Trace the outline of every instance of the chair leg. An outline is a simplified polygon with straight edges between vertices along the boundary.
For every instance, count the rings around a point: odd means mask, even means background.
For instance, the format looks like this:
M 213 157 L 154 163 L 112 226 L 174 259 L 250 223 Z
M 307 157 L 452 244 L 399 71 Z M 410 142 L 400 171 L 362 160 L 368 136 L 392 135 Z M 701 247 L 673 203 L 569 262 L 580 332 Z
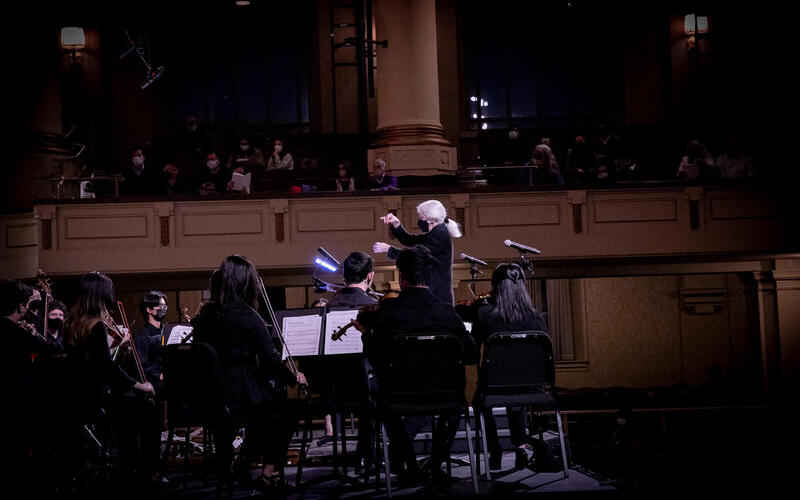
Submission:
M 384 462 L 385 478 L 387 491 L 387 495 L 390 499 L 392 495 L 391 488 L 391 478 L 390 465 L 388 449 L 388 445 L 386 433 L 386 429 L 385 422 L 381 421 L 381 433 L 383 449 Z
M 473 492 L 476 496 L 479 492 L 478 487 L 476 469 L 476 456 L 474 452 L 469 419 L 470 420 L 468 409 L 465 412 L 465 428 L 468 446 L 471 474 L 473 486 Z
M 489 460 L 489 454 L 487 441 L 486 436 L 485 418 L 482 409 L 479 413 L 480 425 L 481 441 L 484 461 L 485 473 L 485 480 L 491 480 Z
M 303 467 L 307 458 L 307 446 L 309 433 L 311 432 L 312 420 L 310 413 L 310 406 L 309 409 L 305 416 L 305 419 L 303 427 L 303 432 L 301 440 L 301 446 L 300 455 L 298 459 L 298 464 L 295 483 L 296 486 L 300 486 Z
M 188 474 L 190 447 L 190 429 L 188 426 L 185 431 L 184 450 L 183 484 L 183 488 L 185 491 L 188 487 Z
M 567 478 L 569 474 L 568 462 L 567 457 L 565 443 L 561 417 L 560 412 L 557 408 L 556 411 L 556 416 L 557 422 L 560 441 L 561 450 L 564 473 L 564 478 Z

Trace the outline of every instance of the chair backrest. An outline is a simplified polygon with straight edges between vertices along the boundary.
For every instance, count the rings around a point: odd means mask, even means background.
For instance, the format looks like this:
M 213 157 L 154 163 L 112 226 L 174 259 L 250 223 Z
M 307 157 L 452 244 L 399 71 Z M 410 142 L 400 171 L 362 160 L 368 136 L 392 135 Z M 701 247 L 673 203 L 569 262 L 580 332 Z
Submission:
M 494 333 L 487 339 L 480 371 L 481 388 L 487 392 L 512 392 L 530 390 L 540 390 L 545 386 L 552 386 L 555 382 L 555 368 L 551 338 L 546 333 L 539 331 L 525 331 L 523 332 L 502 332 Z
M 209 424 L 226 415 L 227 409 L 227 399 L 223 382 L 220 362 L 216 351 L 211 345 L 201 342 L 187 344 L 168 345 L 164 349 L 162 360 L 164 379 L 164 390 L 168 413 L 167 417 L 170 424 L 175 426 Z
M 454 334 L 436 333 L 430 334 L 398 335 L 392 340 L 388 359 L 384 370 L 380 372 L 378 381 L 381 394 L 396 402 L 434 403 L 459 402 L 464 401 L 465 375 L 463 360 L 463 347 L 459 339 Z

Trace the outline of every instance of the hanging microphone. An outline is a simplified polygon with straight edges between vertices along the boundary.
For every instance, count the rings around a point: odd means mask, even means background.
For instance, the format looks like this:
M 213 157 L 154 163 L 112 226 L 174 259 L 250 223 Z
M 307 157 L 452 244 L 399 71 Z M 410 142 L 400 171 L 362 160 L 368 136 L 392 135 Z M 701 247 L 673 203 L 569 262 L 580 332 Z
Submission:
M 461 253 L 460 256 L 461 259 L 465 260 L 474 264 L 483 266 L 487 266 L 487 263 L 483 261 L 476 258 L 470 256 L 464 253 Z
M 321 247 L 319 247 L 317 251 L 327 259 L 333 263 L 338 267 L 342 265 L 334 258 L 334 257 Z
M 528 252 L 537 254 L 541 254 L 541 251 L 535 248 L 518 243 L 512 241 L 508 239 L 504 241 L 505 246 L 509 247 L 514 248 L 521 252 Z

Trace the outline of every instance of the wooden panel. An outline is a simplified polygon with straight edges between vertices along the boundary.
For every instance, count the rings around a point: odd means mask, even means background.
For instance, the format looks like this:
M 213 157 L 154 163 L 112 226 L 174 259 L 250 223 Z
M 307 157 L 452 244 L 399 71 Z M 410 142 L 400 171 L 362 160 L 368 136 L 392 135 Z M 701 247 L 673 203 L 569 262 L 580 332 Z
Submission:
M 595 222 L 599 223 L 612 222 L 634 222 L 657 221 L 672 221 L 677 220 L 677 209 L 675 200 L 621 200 L 617 201 L 606 201 L 594 203 Z
M 7 226 L 6 231 L 6 248 L 16 248 L 36 246 L 37 244 L 36 224 L 25 224 L 27 225 Z
M 246 234 L 260 234 L 263 229 L 261 212 L 236 212 L 214 213 L 209 212 L 201 213 L 196 212 L 183 214 L 182 219 L 183 236 L 192 236 L 223 235 Z
M 83 239 L 133 238 L 147 238 L 147 217 L 143 215 L 130 215 L 128 216 L 109 217 L 77 216 L 65 217 L 66 229 L 64 238 L 68 240 Z
M 478 207 L 477 214 L 477 225 L 480 227 L 517 226 L 536 225 L 555 225 L 559 224 L 559 204 L 551 203 L 545 204 L 516 204 L 486 205 Z
M 342 231 L 374 231 L 378 215 L 377 217 L 374 207 L 360 207 L 355 209 L 339 210 L 322 209 L 302 210 L 297 210 L 297 232 Z
M 754 197 L 745 197 L 743 198 L 715 198 L 711 200 L 711 218 L 716 220 L 729 219 L 739 219 L 772 218 L 777 216 L 776 200 Z

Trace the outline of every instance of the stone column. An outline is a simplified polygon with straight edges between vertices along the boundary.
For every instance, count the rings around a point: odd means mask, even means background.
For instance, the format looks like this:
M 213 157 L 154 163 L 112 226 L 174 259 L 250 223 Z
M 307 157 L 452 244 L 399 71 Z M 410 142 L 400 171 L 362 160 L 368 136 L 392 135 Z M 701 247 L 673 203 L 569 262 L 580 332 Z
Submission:
M 377 138 L 368 152 L 368 163 L 371 169 L 376 158 L 385 159 L 393 176 L 453 174 L 457 168 L 456 149 L 444 137 L 439 112 L 439 97 L 436 16 L 435 0 L 376 0 L 374 10 L 377 40 L 388 40 L 388 47 L 378 49 L 376 61 L 377 68 L 376 91 L 378 114 Z

